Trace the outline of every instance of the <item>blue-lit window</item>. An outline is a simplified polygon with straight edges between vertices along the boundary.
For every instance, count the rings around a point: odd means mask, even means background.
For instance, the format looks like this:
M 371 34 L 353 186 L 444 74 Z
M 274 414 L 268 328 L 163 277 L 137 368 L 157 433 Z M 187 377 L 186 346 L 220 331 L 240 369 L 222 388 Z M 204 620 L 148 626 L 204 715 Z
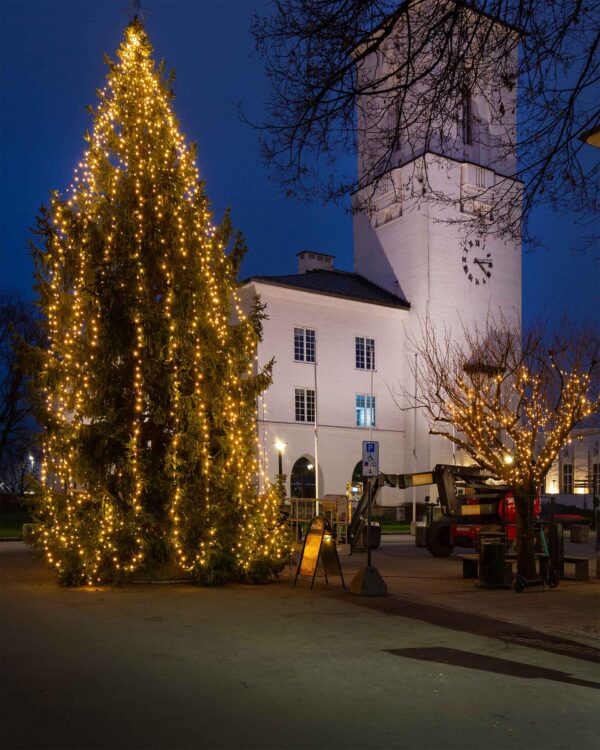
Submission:
M 294 330 L 294 360 L 300 362 L 306 362 L 315 363 L 316 338 L 314 330 L 296 327 Z
M 376 423 L 375 406 L 375 396 L 361 394 L 357 394 L 356 397 L 356 426 L 361 427 L 375 427 Z
M 355 339 L 355 358 L 356 368 L 358 369 L 375 370 L 375 342 L 373 338 L 357 337 Z

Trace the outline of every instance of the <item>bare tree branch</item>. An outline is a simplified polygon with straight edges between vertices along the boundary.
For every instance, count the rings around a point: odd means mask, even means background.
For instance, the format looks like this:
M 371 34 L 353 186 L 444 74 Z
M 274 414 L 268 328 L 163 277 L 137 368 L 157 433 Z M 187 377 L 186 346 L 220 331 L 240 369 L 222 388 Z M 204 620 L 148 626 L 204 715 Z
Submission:
M 276 0 L 269 15 L 257 16 L 252 29 L 272 87 L 265 120 L 254 124 L 260 129 L 263 154 L 287 193 L 310 199 L 336 200 L 353 192 L 353 210 L 368 210 L 379 185 L 393 169 L 410 163 L 424 153 L 480 164 L 494 171 L 494 180 L 469 197 L 470 220 L 481 228 L 511 237 L 521 237 L 533 208 L 542 205 L 576 214 L 581 222 L 590 226 L 589 244 L 596 238 L 591 222 L 600 204 L 600 161 L 581 140 L 582 133 L 600 124 L 600 107 L 597 93 L 600 64 L 600 4 L 573 0 L 357 0 Z M 413 197 L 449 205 L 463 199 L 432 185 L 425 161 Z M 347 154 L 359 152 L 359 174 L 345 166 Z M 519 129 L 516 133 L 517 86 L 519 91 Z
M 13 492 L 19 491 L 23 482 L 23 468 L 33 447 L 36 426 L 33 414 L 34 410 L 30 390 L 28 369 L 27 365 L 28 347 L 38 344 L 42 338 L 42 329 L 32 304 L 26 302 L 19 295 L 12 293 L 0 293 L 0 482 L 4 483 Z

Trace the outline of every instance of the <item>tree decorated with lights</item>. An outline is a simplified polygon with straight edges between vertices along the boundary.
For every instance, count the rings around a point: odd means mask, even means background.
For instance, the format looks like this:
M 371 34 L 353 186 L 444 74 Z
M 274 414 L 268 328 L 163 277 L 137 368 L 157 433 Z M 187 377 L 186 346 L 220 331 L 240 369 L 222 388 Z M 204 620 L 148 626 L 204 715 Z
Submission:
M 233 241 L 230 219 L 214 227 L 203 185 L 199 180 L 193 147 L 186 144 L 173 113 L 171 82 L 151 58 L 152 49 L 142 23 L 136 18 L 127 28 L 115 62 L 108 60 L 107 85 L 101 91 L 86 149 L 67 196 L 53 193 L 51 206 L 38 217 L 42 246 L 35 250 L 40 304 L 47 317 L 49 341 L 38 377 L 45 396 L 42 489 L 37 510 L 42 522 L 41 543 L 61 582 L 74 585 L 120 579 L 157 563 L 175 561 L 202 582 L 269 575 L 281 568 L 288 552 L 286 537 L 278 523 L 279 496 L 274 488 L 258 496 L 255 424 L 256 396 L 270 384 L 271 366 L 256 370 L 255 355 L 264 313 L 258 300 L 248 316 L 241 309 L 236 291 L 236 276 L 245 247 L 239 234 Z
M 574 427 L 582 420 L 597 417 L 600 406 L 600 341 L 593 331 L 562 327 L 568 334 L 545 335 L 541 326 L 524 334 L 504 320 L 490 321 L 484 329 L 464 329 L 462 340 L 438 332 L 430 320 L 424 320 L 417 350 L 416 374 L 419 388 L 411 406 L 424 410 L 430 423 L 430 433 L 442 436 L 459 447 L 475 462 L 512 487 L 517 515 L 517 560 L 519 573 L 529 579 L 535 577 L 534 528 L 534 501 L 542 488 L 544 479 L 562 446 L 566 444 Z

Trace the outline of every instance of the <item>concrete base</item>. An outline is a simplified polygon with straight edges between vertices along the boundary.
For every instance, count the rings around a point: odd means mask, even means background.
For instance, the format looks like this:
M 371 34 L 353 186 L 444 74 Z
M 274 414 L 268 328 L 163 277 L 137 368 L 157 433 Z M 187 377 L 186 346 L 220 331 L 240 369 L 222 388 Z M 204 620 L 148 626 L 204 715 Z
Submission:
M 365 566 L 357 572 L 350 585 L 351 592 L 360 596 L 387 596 L 388 592 L 386 584 L 376 568 Z
M 39 524 L 27 523 L 23 524 L 22 531 L 22 537 L 24 542 L 29 546 L 33 546 L 36 530 L 39 530 L 40 526 Z
M 570 541 L 574 543 L 585 544 L 589 544 L 589 528 L 587 525 L 583 525 L 573 524 L 570 529 Z
M 415 528 L 415 543 L 416 547 L 424 548 L 427 546 L 426 541 L 427 527 L 423 524 L 418 523 Z

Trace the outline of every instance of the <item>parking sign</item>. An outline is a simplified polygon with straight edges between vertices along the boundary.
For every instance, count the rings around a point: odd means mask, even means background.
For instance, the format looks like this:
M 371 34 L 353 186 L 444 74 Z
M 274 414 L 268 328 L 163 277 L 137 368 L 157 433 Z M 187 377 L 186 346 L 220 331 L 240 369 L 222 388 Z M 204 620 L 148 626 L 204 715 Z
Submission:
M 378 441 L 363 441 L 362 472 L 363 476 L 379 476 L 379 445 Z

